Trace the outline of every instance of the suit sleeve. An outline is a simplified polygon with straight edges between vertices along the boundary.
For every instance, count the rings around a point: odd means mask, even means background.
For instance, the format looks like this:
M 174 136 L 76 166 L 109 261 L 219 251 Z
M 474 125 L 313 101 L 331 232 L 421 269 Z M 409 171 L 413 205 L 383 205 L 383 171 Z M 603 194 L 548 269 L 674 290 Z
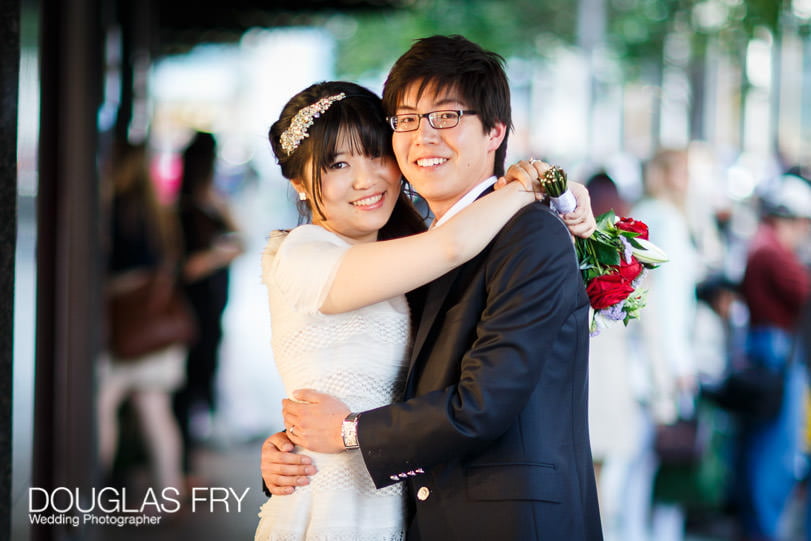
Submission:
M 358 434 L 366 466 L 378 488 L 396 482 L 392 472 L 406 472 L 434 466 L 476 451 L 501 436 L 517 418 L 536 389 L 541 374 L 550 361 L 553 345 L 563 324 L 577 309 L 587 303 L 570 236 L 560 220 L 539 205 L 530 205 L 518 213 L 497 236 L 485 257 L 486 302 L 477 325 L 475 341 L 460 360 L 459 380 L 444 388 L 401 402 L 366 412 L 360 416 Z M 560 359 L 551 362 L 568 362 Z

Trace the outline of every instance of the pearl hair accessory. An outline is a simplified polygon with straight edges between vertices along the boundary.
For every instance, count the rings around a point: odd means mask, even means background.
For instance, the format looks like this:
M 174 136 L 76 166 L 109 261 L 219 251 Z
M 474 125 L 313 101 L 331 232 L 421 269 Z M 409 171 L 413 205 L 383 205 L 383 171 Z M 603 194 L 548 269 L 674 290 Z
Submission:
M 304 107 L 296 113 L 292 120 L 288 129 L 283 132 L 280 137 L 281 146 L 288 156 L 294 152 L 304 138 L 309 136 L 308 129 L 321 114 L 327 111 L 334 102 L 344 99 L 347 96 L 343 92 L 336 95 L 323 98 L 311 105 Z

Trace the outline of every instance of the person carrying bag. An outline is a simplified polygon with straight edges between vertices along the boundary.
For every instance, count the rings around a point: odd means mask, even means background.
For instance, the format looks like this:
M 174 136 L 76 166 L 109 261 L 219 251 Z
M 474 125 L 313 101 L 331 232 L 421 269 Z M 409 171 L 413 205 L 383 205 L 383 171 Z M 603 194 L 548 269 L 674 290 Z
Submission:
M 780 518 L 796 484 L 794 463 L 803 450 L 800 434 L 806 378 L 802 364 L 796 360 L 801 354 L 797 332 L 803 309 L 811 296 L 811 275 L 796 253 L 811 233 L 811 183 L 797 176 L 787 174 L 776 180 L 761 196 L 761 220 L 757 231 L 750 244 L 741 291 L 749 309 L 750 324 L 747 340 L 746 355 L 751 364 L 760 368 L 761 384 L 772 379 L 773 390 L 748 398 L 748 407 L 761 409 L 771 400 L 780 407 L 769 406 L 770 417 L 742 417 L 742 470 L 739 474 L 743 485 L 736 491 L 740 499 L 740 517 L 746 537 L 768 540 L 777 539 Z
M 127 400 L 139 418 L 138 426 L 150 458 L 156 489 L 174 488 L 179 496 L 183 491 L 180 434 L 171 409 L 171 393 L 183 383 L 185 352 L 195 333 L 195 325 L 176 280 L 175 268 L 179 259 L 176 219 L 170 209 L 157 201 L 149 171 L 146 145 L 114 144 L 107 181 L 112 193 L 110 204 L 111 230 L 108 254 L 108 278 L 105 290 L 105 325 L 106 347 L 98 362 L 98 393 L 99 459 L 104 472 L 111 477 L 120 431 L 118 409 Z

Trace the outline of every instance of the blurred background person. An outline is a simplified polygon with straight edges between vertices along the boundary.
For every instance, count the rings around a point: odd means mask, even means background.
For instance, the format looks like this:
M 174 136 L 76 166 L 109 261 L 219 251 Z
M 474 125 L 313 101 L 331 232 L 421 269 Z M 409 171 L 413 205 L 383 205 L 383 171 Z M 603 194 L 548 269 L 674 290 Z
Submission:
M 606 212 L 614 210 L 615 215 L 622 217 L 627 216 L 629 211 L 630 206 L 628 202 L 621 193 L 616 183 L 606 171 L 600 170 L 589 177 L 585 183 L 590 193 L 593 213 L 597 217 Z
M 644 196 L 630 211 L 631 216 L 646 223 L 650 230 L 650 239 L 667 253 L 669 261 L 647 277 L 643 285 L 648 288 L 647 306 L 638 323 L 629 329 L 631 343 L 631 383 L 636 399 L 636 412 L 627 422 L 635 424 L 634 450 L 625 468 L 623 499 L 618 539 L 629 541 L 653 539 L 666 541 L 683 539 L 685 513 L 678 504 L 660 503 L 654 506 L 652 490 L 659 463 L 654 447 L 655 426 L 670 424 L 682 417 L 691 417 L 696 386 L 694 355 L 691 349 L 693 324 L 695 313 L 695 286 L 701 276 L 699 256 L 692 242 L 685 207 L 689 181 L 687 153 L 681 150 L 664 149 L 657 152 L 646 165 L 644 177 Z
M 227 201 L 214 185 L 217 154 L 217 144 L 213 135 L 205 132 L 196 132 L 182 154 L 182 174 L 178 202 L 178 210 L 181 227 L 184 258 L 182 271 L 186 293 L 196 316 L 199 331 L 197 340 L 189 347 L 185 371 L 185 385 L 174 394 L 174 407 L 183 438 L 183 470 L 191 484 L 199 483 L 189 477 L 194 471 L 193 452 L 197 444 L 211 436 L 217 407 L 217 390 L 216 379 L 222 334 L 222 317 L 228 300 L 229 286 L 229 267 L 234 259 L 243 252 L 244 247 Z
M 740 358 L 743 354 L 743 335 L 748 325 L 748 312 L 740 293 L 740 286 L 722 273 L 712 273 L 695 286 L 697 302 L 693 338 L 696 370 L 700 382 L 712 384 L 718 383 L 728 368 L 740 363 Z
M 811 186 L 803 179 L 794 175 L 783 175 L 779 182 L 768 185 L 761 197 L 761 215 L 759 227 L 750 243 L 742 285 L 742 292 L 750 313 L 750 326 L 746 346 L 748 362 L 764 366 L 775 372 L 783 372 L 785 387 L 780 410 L 774 419 L 744 420 L 742 439 L 742 488 L 738 493 L 740 500 L 740 518 L 744 540 L 775 540 L 779 538 L 780 521 L 797 480 L 797 467 L 802 445 L 801 431 L 804 417 L 803 396 L 806 385 L 806 374 L 797 332 L 803 310 L 811 294 L 811 277 L 796 252 L 808 241 L 811 219 Z
M 99 368 L 98 397 L 99 456 L 102 470 L 111 477 L 120 431 L 119 420 L 119 408 L 128 397 L 138 418 L 143 439 L 152 463 L 155 481 L 159 487 L 182 487 L 181 462 L 181 438 L 171 405 L 171 393 L 183 384 L 186 345 L 177 343 L 133 358 L 124 358 L 111 351 L 102 356 Z M 159 204 L 149 172 L 147 146 L 118 142 L 112 152 L 108 187 L 113 191 L 110 209 L 112 223 L 108 262 L 107 296 L 111 301 L 141 288 L 155 272 L 164 275 L 169 288 L 177 276 L 176 271 L 180 255 L 176 217 L 171 211 Z
M 710 274 L 695 287 L 697 300 L 693 338 L 693 347 L 697 376 L 702 393 L 697 406 L 704 445 L 702 460 L 691 469 L 677 471 L 691 476 L 688 487 L 690 497 L 684 502 L 692 513 L 693 524 L 709 535 L 714 534 L 723 538 L 731 538 L 735 530 L 734 503 L 735 493 L 740 487 L 735 476 L 738 426 L 735 416 L 723 409 L 704 393 L 723 384 L 724 376 L 744 362 L 744 346 L 748 323 L 748 311 L 740 293 L 740 285 L 719 271 Z
M 631 384 L 627 331 L 624 325 L 613 325 L 602 329 L 599 334 L 591 338 L 589 366 L 589 421 L 590 439 L 600 502 L 601 517 L 606 540 L 620 539 L 618 528 L 621 519 L 625 476 L 636 447 L 632 444 L 639 439 L 638 425 L 632 422 L 636 408 L 635 399 Z M 611 210 L 618 216 L 628 216 L 629 204 L 621 195 L 615 182 L 605 171 L 597 171 L 585 182 L 591 196 L 592 209 L 596 217 Z

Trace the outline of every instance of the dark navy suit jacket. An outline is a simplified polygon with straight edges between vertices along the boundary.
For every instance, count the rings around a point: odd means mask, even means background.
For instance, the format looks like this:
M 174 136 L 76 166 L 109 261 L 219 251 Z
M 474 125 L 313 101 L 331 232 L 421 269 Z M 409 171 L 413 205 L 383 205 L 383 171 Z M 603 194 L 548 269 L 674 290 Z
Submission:
M 404 401 L 363 413 L 359 418 L 358 435 L 365 463 L 378 488 L 405 479 L 409 487 L 409 503 L 412 513 L 408 534 L 409 540 L 526 540 L 569 541 L 602 539 L 587 423 L 588 303 L 570 235 L 558 217 L 541 204 L 531 204 L 518 212 L 484 251 L 470 261 L 411 295 L 417 322 Z

